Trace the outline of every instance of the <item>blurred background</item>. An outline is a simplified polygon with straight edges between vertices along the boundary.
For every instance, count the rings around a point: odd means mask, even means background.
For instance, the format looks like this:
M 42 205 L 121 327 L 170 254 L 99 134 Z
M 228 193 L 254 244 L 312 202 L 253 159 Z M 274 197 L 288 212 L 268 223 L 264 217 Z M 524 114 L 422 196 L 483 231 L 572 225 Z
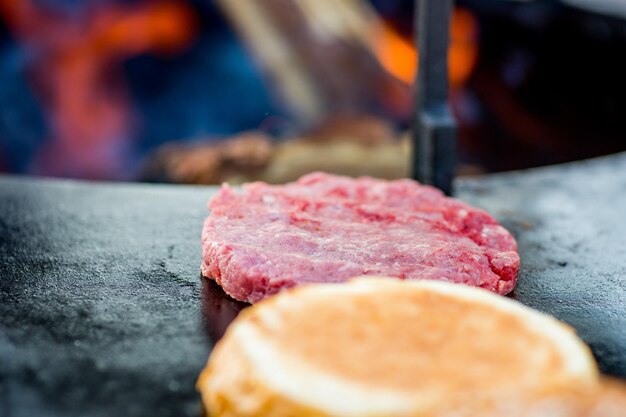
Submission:
M 239 182 L 259 179 L 275 183 L 290 181 L 311 170 L 392 178 L 409 176 L 413 84 L 418 56 L 413 46 L 413 0 L 0 0 L 0 172 L 90 179 L 215 184 L 224 181 Z M 451 105 L 459 125 L 459 175 L 527 168 L 626 151 L 626 0 L 571 0 L 555 1 L 457 0 L 452 18 L 449 75 Z

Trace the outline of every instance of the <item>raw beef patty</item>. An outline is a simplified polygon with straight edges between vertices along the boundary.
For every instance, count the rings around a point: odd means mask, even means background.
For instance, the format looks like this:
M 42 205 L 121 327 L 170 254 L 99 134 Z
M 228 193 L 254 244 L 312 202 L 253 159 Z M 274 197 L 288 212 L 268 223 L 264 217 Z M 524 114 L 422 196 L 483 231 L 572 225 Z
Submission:
M 314 172 L 286 185 L 274 186 L 258 182 L 245 185 L 238 192 L 225 184 L 209 203 L 210 216 L 205 221 L 202 236 L 203 255 L 202 274 L 217 281 L 227 293 L 238 300 L 254 303 L 285 288 L 305 283 L 342 282 L 359 275 L 381 275 L 401 278 L 442 280 L 480 287 L 502 294 L 510 292 L 514 287 L 520 263 L 515 239 L 487 213 L 444 195 L 436 189 L 407 179 L 388 181 L 364 177 L 356 179 Z

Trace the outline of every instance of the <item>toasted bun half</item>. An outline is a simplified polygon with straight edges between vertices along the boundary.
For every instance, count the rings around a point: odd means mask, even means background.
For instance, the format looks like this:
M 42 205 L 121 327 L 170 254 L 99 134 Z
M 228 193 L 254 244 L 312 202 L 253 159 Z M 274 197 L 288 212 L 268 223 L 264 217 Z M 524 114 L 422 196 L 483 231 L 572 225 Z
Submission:
M 243 311 L 216 346 L 197 383 L 205 406 L 211 417 L 260 416 L 340 417 L 409 416 L 476 416 L 497 408 L 500 403 L 520 404 L 574 387 L 595 387 L 598 382 L 597 368 L 589 349 L 576 336 L 572 329 L 558 321 L 506 298 L 475 288 L 435 281 L 408 281 L 362 277 L 345 284 L 317 284 L 288 290 Z

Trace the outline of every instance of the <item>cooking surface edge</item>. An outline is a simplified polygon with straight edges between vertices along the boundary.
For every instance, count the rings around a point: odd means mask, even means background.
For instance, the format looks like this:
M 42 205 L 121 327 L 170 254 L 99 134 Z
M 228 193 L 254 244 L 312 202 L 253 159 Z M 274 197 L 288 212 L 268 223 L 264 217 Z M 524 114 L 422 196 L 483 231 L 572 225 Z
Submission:
M 103 416 L 107 415 L 199 416 L 201 408 L 194 382 L 213 344 L 243 305 L 227 298 L 216 286 L 200 278 L 200 234 L 207 201 L 217 188 L 211 187 L 94 183 L 0 176 L 0 391 L 0 416 Z M 626 221 L 626 153 L 579 163 L 457 181 L 457 197 L 490 212 L 517 237 L 523 266 L 513 298 L 571 324 L 592 348 L 603 371 L 626 378 Z

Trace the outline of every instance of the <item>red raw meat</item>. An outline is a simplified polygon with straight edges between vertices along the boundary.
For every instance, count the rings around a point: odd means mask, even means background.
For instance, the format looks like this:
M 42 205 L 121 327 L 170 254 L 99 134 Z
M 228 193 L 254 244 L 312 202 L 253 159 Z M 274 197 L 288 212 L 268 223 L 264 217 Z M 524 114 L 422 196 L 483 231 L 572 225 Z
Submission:
M 260 182 L 244 185 L 240 193 L 225 184 L 209 203 L 210 215 L 205 222 L 202 235 L 203 257 L 202 274 L 217 281 L 227 293 L 238 300 L 254 303 L 285 288 L 305 283 L 326 282 L 342 282 L 359 275 L 379 275 L 410 279 L 444 280 L 483 288 L 502 294 L 510 292 L 514 287 L 520 264 L 515 238 L 487 213 L 454 199 L 446 197 L 438 190 L 407 179 L 390 181 L 365 177 L 356 179 L 314 172 L 295 182 L 280 186 L 271 186 Z

